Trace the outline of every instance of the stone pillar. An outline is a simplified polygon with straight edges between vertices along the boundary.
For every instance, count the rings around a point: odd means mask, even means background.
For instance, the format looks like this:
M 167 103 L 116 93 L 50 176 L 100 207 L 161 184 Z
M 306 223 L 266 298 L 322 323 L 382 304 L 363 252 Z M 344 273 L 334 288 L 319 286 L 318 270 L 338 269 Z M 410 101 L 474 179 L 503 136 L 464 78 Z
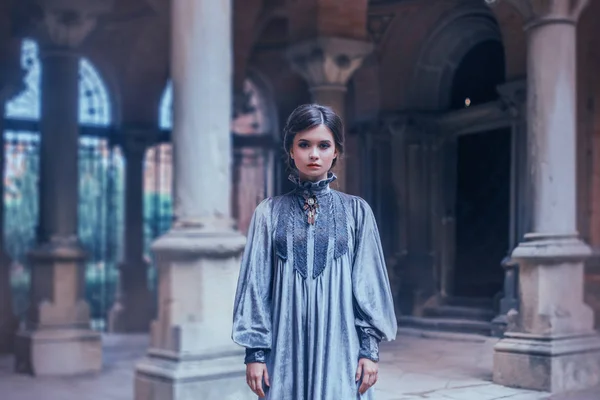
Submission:
M 510 321 L 509 315 L 513 315 L 519 308 L 518 279 L 518 264 L 510 255 L 514 249 L 530 229 L 529 218 L 532 211 L 530 206 L 529 195 L 530 182 L 527 178 L 527 161 L 526 152 L 527 144 L 526 91 L 526 80 L 516 80 L 499 86 L 498 91 L 512 118 L 511 137 L 511 178 L 510 211 L 509 245 L 508 254 L 501 262 L 499 267 L 503 268 L 504 272 L 503 296 L 500 302 L 499 313 L 492 322 L 492 335 L 496 337 L 502 337 L 507 329 Z
M 399 211 L 398 230 L 395 247 L 399 250 L 396 256 L 398 260 L 393 273 L 398 276 L 395 294 L 396 304 L 400 306 L 397 310 L 398 315 L 409 315 L 422 316 L 424 307 L 437 293 L 437 281 L 431 249 L 433 236 L 431 227 L 433 223 L 431 214 L 433 197 L 432 188 L 436 187 L 431 179 L 436 173 L 434 159 L 434 136 L 430 134 L 431 128 L 420 119 L 407 115 L 401 115 L 390 120 L 389 125 L 393 156 L 391 166 L 391 171 L 395 194 L 396 207 Z
M 18 324 L 18 320 L 14 314 L 12 307 L 12 291 L 10 283 L 10 267 L 11 261 L 5 250 L 4 243 L 4 184 L 0 190 L 0 354 L 12 352 L 14 347 L 14 335 L 17 330 Z M 24 87 L 23 81 L 24 73 L 18 66 L 19 54 L 18 51 L 15 55 L 16 65 L 8 65 L 4 68 L 0 68 L 0 110 L 4 110 L 4 105 Z M 0 114 L 0 177 L 4 176 L 5 157 L 4 144 L 4 116 Z
M 25 329 L 19 332 L 17 338 L 16 369 L 20 372 L 26 372 L 38 375 L 72 374 L 99 370 L 101 365 L 101 348 L 100 335 L 89 330 L 89 308 L 84 298 L 83 281 L 85 253 L 77 237 L 78 221 L 78 142 L 79 138 L 78 115 L 78 79 L 79 57 L 71 50 L 42 48 L 41 52 L 42 72 L 42 88 L 40 164 L 40 214 L 38 228 L 38 247 L 29 254 L 32 275 L 30 312 L 28 316 Z M 57 356 L 69 362 L 56 363 Z
M 43 15 L 32 28 L 39 42 L 42 67 L 41 87 L 40 212 L 38 226 L 38 246 L 28 254 L 32 273 L 30 310 L 22 330 L 18 332 L 16 340 L 16 371 L 39 375 L 71 375 L 100 371 L 102 363 L 102 354 L 100 334 L 90 329 L 89 306 L 85 300 L 84 285 L 84 270 L 86 255 L 78 239 L 78 157 L 79 135 L 78 117 L 79 105 L 79 56 L 75 50 L 93 28 L 98 15 L 109 10 L 106 1 L 66 1 L 46 0 L 37 3 Z
M 159 399 L 164 400 L 201 398 L 206 399 L 249 399 L 255 397 L 246 386 L 243 349 L 231 342 L 233 302 L 245 238 L 234 230 L 230 209 L 232 148 L 230 135 L 232 59 L 231 16 L 231 1 L 181 0 L 172 3 L 172 43 L 171 66 L 174 100 L 174 125 L 172 134 L 174 173 L 174 222 L 172 228 L 155 242 L 152 247 L 159 271 L 159 303 L 158 318 L 152 323 L 150 347 L 146 358 L 136 366 L 135 400 Z
M 287 56 L 293 69 L 305 79 L 309 86 L 313 101 L 320 104 L 330 106 L 345 122 L 345 109 L 347 84 L 352 75 L 360 66 L 366 56 L 372 52 L 373 45 L 363 40 L 349 39 L 334 37 L 321 37 L 313 40 L 299 42 L 288 49 Z M 358 189 L 358 176 L 354 177 L 350 183 L 347 175 L 350 170 L 342 157 L 337 163 L 334 170 L 338 178 L 336 182 L 339 190 L 356 193 Z M 352 149 L 345 154 L 355 154 L 355 137 L 346 135 L 346 147 Z M 358 175 L 358 171 L 353 171 L 353 175 Z
M 12 302 L 12 290 L 10 282 L 10 267 L 11 261 L 5 250 L 4 243 L 4 184 L 0 190 L 0 354 L 11 353 L 14 347 L 14 335 L 17 330 L 18 324 L 18 319 L 14 314 Z M 0 138 L 0 176 L 4 176 L 4 154 L 4 135 L 2 134 Z M 0 115 L 0 133 L 4 132 L 3 125 L 3 117 Z M 0 105 L 4 105 L 4 101 L 0 100 Z
M 454 296 L 455 290 L 454 285 L 455 281 L 456 255 L 456 231 L 457 227 L 456 214 L 457 169 L 458 145 L 458 139 L 456 135 L 438 135 L 435 141 L 434 174 L 434 178 L 438 184 L 433 188 L 434 194 L 434 209 L 440 213 L 434 226 L 434 233 L 439 244 L 438 256 L 440 288 L 440 298 L 448 298 Z
M 119 290 L 116 301 L 109 315 L 109 331 L 114 332 L 148 332 L 153 315 L 153 303 L 152 294 L 148 286 L 148 266 L 144 258 L 144 166 L 146 151 L 157 140 L 152 131 L 127 129 L 122 132 L 124 139 L 123 148 L 125 160 L 125 204 L 124 257 L 120 266 Z
M 566 2 L 540 2 L 513 0 L 514 4 L 524 13 L 528 40 L 527 104 L 528 112 L 528 151 L 533 213 L 532 230 L 511 254 L 520 266 L 519 286 L 521 301 L 514 330 L 507 332 L 504 339 L 495 346 L 494 361 L 494 381 L 503 385 L 556 392 L 584 389 L 600 384 L 600 339 L 593 329 L 593 312 L 583 301 L 584 282 L 583 277 L 584 259 L 589 256 L 590 250 L 579 238 L 576 229 L 576 97 L 575 89 L 576 53 L 576 23 L 587 1 L 581 0 Z

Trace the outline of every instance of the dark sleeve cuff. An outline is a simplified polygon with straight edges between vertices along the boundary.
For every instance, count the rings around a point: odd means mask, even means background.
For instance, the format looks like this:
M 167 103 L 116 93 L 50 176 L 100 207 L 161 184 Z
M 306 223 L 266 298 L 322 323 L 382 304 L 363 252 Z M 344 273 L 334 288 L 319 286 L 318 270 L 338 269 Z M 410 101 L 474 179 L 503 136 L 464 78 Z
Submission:
M 379 344 L 381 340 L 381 337 L 376 330 L 369 328 L 363 328 L 361 327 L 358 329 L 360 345 L 359 355 L 359 359 L 364 358 L 370 359 L 375 362 L 379 362 Z
M 268 350 L 266 349 L 257 349 L 247 348 L 246 350 L 246 354 L 244 362 L 245 364 L 254 363 L 266 363 L 266 357 Z

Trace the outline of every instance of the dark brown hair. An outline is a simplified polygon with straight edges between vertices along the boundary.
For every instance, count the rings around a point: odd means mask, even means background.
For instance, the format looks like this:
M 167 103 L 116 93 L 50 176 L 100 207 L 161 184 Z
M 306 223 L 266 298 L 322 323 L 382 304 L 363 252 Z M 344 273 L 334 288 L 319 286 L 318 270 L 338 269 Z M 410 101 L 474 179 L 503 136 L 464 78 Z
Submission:
M 296 167 L 290 153 L 294 139 L 297 134 L 321 125 L 323 125 L 329 129 L 333 136 L 338 156 L 334 159 L 331 167 L 334 167 L 338 158 L 343 154 L 344 148 L 344 128 L 341 118 L 329 107 L 316 104 L 306 104 L 298 107 L 292 112 L 288 118 L 284 131 L 284 150 L 287 156 L 286 160 L 288 168 L 293 171 Z

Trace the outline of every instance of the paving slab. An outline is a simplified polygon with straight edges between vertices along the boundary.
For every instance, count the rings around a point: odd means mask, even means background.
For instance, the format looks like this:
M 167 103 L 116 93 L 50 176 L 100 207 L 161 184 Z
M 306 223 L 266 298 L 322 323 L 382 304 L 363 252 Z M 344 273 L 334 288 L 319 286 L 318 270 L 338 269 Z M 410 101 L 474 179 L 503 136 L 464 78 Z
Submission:
M 491 380 L 493 347 L 497 339 L 479 337 L 474 340 L 457 340 L 453 338 L 408 335 L 400 337 L 394 342 L 381 344 L 380 378 L 376 386 L 377 400 L 561 400 L 600 400 L 600 388 L 578 393 L 551 396 L 547 393 L 528 391 L 495 385 Z M 9 356 L 0 356 L 0 400 L 133 400 L 134 364 L 144 355 L 149 342 L 147 335 L 105 335 L 103 339 L 104 351 L 104 368 L 100 374 L 65 378 L 36 378 L 25 375 L 18 375 L 13 372 L 13 359 Z

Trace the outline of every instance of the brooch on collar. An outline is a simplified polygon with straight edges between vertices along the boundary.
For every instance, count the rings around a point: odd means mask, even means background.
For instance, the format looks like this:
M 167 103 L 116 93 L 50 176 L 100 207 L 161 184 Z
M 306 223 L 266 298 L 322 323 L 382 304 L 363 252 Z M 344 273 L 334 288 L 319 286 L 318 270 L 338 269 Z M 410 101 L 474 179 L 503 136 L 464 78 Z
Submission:
M 315 195 L 307 196 L 309 195 L 304 195 L 304 200 L 305 200 L 303 208 L 305 212 L 306 210 L 307 212 L 307 220 L 308 224 L 313 225 L 314 225 L 315 221 L 316 213 L 319 206 L 318 203 L 317 198 Z

